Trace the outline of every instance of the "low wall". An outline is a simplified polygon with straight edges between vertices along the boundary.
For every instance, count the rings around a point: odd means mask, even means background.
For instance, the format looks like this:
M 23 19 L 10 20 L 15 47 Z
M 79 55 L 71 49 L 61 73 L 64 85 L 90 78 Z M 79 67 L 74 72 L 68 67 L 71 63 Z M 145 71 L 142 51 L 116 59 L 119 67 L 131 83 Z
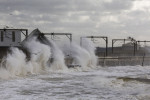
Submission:
M 98 60 L 98 65 L 105 66 L 128 66 L 128 65 L 132 66 L 139 65 L 143 66 L 150 65 L 150 57 L 139 56 L 137 57 L 138 56 L 134 57 L 133 56 L 131 57 L 99 57 Z

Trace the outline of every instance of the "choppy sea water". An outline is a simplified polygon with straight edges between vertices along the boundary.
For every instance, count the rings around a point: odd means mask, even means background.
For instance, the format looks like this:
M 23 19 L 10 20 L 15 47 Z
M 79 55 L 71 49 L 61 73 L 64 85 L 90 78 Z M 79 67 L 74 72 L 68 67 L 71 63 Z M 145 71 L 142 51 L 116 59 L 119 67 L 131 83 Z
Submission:
M 144 66 L 146 67 L 138 66 L 119 66 L 117 67 L 101 67 L 87 71 L 83 72 L 79 71 L 73 71 L 62 73 L 55 73 L 49 72 L 43 74 L 33 75 L 29 75 L 25 77 L 18 77 L 11 79 L 4 80 L 0 80 L 0 100 L 150 100 L 150 66 Z

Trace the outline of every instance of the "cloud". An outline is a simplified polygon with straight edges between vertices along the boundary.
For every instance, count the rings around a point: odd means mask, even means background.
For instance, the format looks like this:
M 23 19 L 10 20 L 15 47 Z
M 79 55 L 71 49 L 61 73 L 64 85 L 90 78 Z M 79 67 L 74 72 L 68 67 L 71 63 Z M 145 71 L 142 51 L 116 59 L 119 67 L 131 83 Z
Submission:
M 148 5 L 148 1 L 146 0 L 91 0 L 29 0 L 0 0 L 0 18 L 1 16 L 0 23 L 1 23 L 0 27 L 3 27 L 4 25 L 16 27 L 14 28 L 26 28 L 30 30 L 31 32 L 34 28 L 38 28 L 45 32 L 69 32 L 73 33 L 74 36 L 89 35 L 106 35 L 111 38 L 116 38 L 116 37 L 120 38 L 122 37 L 124 38 L 130 35 L 131 35 L 138 38 L 141 34 L 140 33 L 146 34 L 146 35 L 150 32 L 148 27 L 150 24 L 150 20 L 149 16 L 150 12 L 150 8 Z
M 109 0 L 109 2 L 107 1 L 108 2 L 103 2 L 103 4 L 104 8 L 110 11 L 120 11 L 130 9 L 132 6 L 132 2 L 134 1 L 130 0 Z

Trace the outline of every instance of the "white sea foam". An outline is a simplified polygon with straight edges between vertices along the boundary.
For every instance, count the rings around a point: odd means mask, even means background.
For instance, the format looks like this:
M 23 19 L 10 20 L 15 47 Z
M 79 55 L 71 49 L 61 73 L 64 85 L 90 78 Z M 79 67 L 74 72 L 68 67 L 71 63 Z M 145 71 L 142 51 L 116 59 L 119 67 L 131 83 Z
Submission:
M 116 78 L 123 74 L 125 77 L 129 77 L 133 76 L 133 72 L 135 77 L 142 77 L 143 75 L 150 76 L 149 72 L 150 68 L 149 66 L 141 67 L 143 66 L 120 66 L 118 67 L 99 68 L 99 69 L 86 72 L 79 72 L 57 73 L 49 73 L 32 76 L 24 78 L 19 78 L 11 80 L 4 81 L 0 80 L 0 96 L 2 100 L 18 100 L 26 98 L 26 99 L 31 100 L 35 100 L 33 99 L 40 100 L 50 100 L 48 99 L 56 100 L 60 99 L 65 100 L 89 100 L 87 99 L 94 100 L 149 100 L 150 86 L 149 84 L 142 82 L 132 80 L 130 81 L 124 81 L 121 79 Z

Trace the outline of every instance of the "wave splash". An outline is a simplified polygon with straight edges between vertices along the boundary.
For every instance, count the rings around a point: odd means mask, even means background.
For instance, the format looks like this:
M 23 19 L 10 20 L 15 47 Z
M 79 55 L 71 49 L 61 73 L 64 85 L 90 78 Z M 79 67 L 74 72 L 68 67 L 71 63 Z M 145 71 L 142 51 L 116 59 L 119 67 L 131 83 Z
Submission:
M 80 71 L 84 71 L 89 69 L 91 68 L 95 68 L 97 65 L 97 58 L 95 55 L 95 48 L 92 43 L 87 40 L 84 40 L 87 42 L 82 47 L 74 43 L 62 49 L 60 49 L 54 41 L 50 40 L 43 36 L 44 37 L 42 37 L 36 34 L 40 34 L 40 31 L 36 30 L 34 30 L 28 38 L 24 41 L 23 42 L 22 47 L 29 52 L 25 53 L 22 49 L 16 47 L 12 47 L 10 48 L 10 52 L 2 59 L 0 69 L 0 79 L 5 79 L 17 77 L 23 77 L 32 74 L 38 74 L 48 72 L 66 72 L 70 70 L 71 71 L 67 66 L 65 59 L 66 58 L 65 53 L 65 52 L 69 52 L 71 53 L 69 57 L 70 57 L 73 59 L 71 63 L 69 64 L 74 64 L 79 65 L 82 67 L 78 68 Z

